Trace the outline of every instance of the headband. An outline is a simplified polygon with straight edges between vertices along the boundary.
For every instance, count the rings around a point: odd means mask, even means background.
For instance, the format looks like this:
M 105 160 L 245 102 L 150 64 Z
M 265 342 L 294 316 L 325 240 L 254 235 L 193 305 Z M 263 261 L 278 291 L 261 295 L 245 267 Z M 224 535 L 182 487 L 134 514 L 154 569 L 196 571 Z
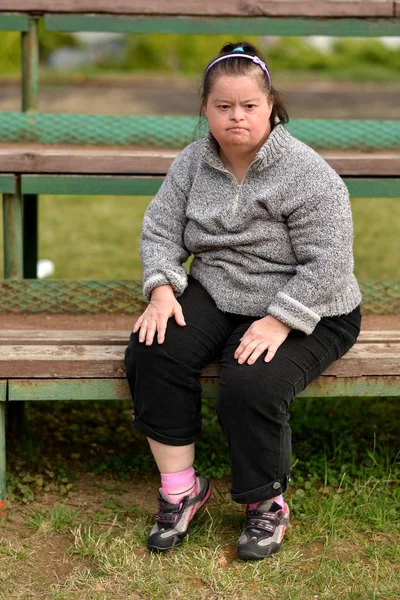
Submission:
M 259 57 L 250 55 L 249 54 L 245 54 L 243 48 L 237 47 L 229 54 L 219 57 L 212 62 L 207 68 L 204 74 L 203 80 L 203 84 L 207 74 L 210 69 L 217 63 L 228 58 L 234 57 L 235 58 L 240 57 L 247 58 L 251 60 L 256 64 L 260 66 L 261 68 L 266 74 L 268 78 L 270 88 L 272 86 L 270 74 L 265 64 Z

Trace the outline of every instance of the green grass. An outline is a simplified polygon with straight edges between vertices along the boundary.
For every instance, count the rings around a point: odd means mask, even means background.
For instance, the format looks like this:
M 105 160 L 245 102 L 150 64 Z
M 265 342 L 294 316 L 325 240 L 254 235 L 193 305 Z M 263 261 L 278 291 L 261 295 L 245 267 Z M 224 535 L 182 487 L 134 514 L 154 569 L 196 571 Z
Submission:
M 196 467 L 215 480 L 212 502 L 197 516 L 184 546 L 165 556 L 150 555 L 145 548 L 147 533 L 152 523 L 158 478 L 146 441 L 130 427 L 130 402 L 57 402 L 27 403 L 28 434 L 21 439 L 8 438 L 8 489 L 11 507 L 0 533 L 0 600 L 34 598 L 50 600 L 229 600 L 337 600 L 395 600 L 400 586 L 399 475 L 398 430 L 400 403 L 392 399 L 353 399 L 299 399 L 292 404 L 293 456 L 292 479 L 288 497 L 292 518 L 282 553 L 266 561 L 248 565 L 236 559 L 234 548 L 243 523 L 243 510 L 229 499 L 229 462 L 226 444 L 219 428 L 213 400 L 203 402 L 203 436 L 197 445 Z M 149 198 L 43 196 L 40 200 L 40 255 L 55 261 L 57 278 L 139 278 L 141 271 L 138 249 L 141 219 Z M 397 233 L 400 217 L 400 202 L 389 199 L 353 199 L 356 273 L 360 279 L 398 278 Z
M 140 229 L 143 215 L 150 197 L 101 196 L 41 196 L 40 201 L 40 217 L 39 221 L 40 257 L 52 259 L 56 267 L 55 278 L 99 279 L 141 279 L 141 269 L 139 250 Z M 361 280 L 374 279 L 397 279 L 399 272 L 397 254 L 395 250 L 398 239 L 397 233 L 400 222 L 400 202 L 396 199 L 375 198 L 369 199 L 356 198 L 352 200 L 355 231 L 354 251 L 356 276 Z

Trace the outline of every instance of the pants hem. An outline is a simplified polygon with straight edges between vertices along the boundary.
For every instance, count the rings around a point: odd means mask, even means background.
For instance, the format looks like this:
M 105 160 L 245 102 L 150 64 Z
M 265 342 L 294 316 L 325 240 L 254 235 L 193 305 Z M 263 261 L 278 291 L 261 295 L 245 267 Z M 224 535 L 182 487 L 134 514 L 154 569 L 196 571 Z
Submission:
M 199 438 L 201 433 L 200 431 L 194 435 L 184 438 L 179 438 L 179 439 L 162 434 L 155 431 L 152 428 L 135 418 L 133 425 L 134 428 L 144 434 L 151 439 L 166 445 L 173 446 L 183 446 L 188 445 L 195 442 Z
M 247 492 L 242 492 L 238 493 L 231 489 L 231 494 L 232 500 L 240 504 L 251 504 L 271 499 L 282 494 L 286 491 L 288 487 L 288 483 L 286 481 L 282 486 L 282 482 L 274 481 L 269 484 L 262 487 L 251 490 Z M 275 489 L 274 485 L 277 483 L 280 483 L 280 487 Z

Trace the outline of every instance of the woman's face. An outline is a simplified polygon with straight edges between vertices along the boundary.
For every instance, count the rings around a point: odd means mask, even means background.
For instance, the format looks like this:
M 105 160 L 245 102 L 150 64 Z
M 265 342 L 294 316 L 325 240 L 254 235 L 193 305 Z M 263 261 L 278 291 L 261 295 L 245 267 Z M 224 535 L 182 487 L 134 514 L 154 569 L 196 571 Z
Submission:
M 269 118 L 272 110 L 272 105 L 264 91 L 262 91 L 255 77 L 245 75 L 239 76 L 229 76 L 221 75 L 215 81 L 206 103 L 203 108 L 209 124 L 209 128 L 223 150 L 231 152 L 236 148 L 241 155 L 245 151 L 258 151 L 267 138 L 271 130 Z

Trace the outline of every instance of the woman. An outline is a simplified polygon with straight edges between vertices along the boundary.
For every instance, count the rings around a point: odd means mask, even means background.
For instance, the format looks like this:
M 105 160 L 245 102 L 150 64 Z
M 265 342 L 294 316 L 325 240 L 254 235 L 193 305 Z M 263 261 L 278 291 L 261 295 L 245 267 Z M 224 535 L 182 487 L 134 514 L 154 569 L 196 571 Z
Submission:
M 135 325 L 126 354 L 126 371 L 134 403 L 134 426 L 146 435 L 161 475 L 159 510 L 148 540 L 150 550 L 166 551 L 181 543 L 194 515 L 210 496 L 210 483 L 194 470 L 194 444 L 201 432 L 201 390 L 199 378 L 202 368 L 216 357 L 221 357 L 221 372 L 217 408 L 219 420 L 229 443 L 232 477 L 231 499 L 246 506 L 246 522 L 237 544 L 237 555 L 244 560 L 262 559 L 280 550 L 290 511 L 283 497 L 289 481 L 291 454 L 291 437 L 288 408 L 293 398 L 355 344 L 360 328 L 360 291 L 353 273 L 352 218 L 347 189 L 341 179 L 316 152 L 290 135 L 283 126 L 289 119 L 260 52 L 252 45 L 245 43 L 226 44 L 205 70 L 203 80 L 202 107 L 210 128 L 206 137 L 187 146 L 177 157 L 144 217 L 141 241 L 144 295 L 150 303 Z M 194 257 L 188 276 L 182 265 L 191 253 Z

